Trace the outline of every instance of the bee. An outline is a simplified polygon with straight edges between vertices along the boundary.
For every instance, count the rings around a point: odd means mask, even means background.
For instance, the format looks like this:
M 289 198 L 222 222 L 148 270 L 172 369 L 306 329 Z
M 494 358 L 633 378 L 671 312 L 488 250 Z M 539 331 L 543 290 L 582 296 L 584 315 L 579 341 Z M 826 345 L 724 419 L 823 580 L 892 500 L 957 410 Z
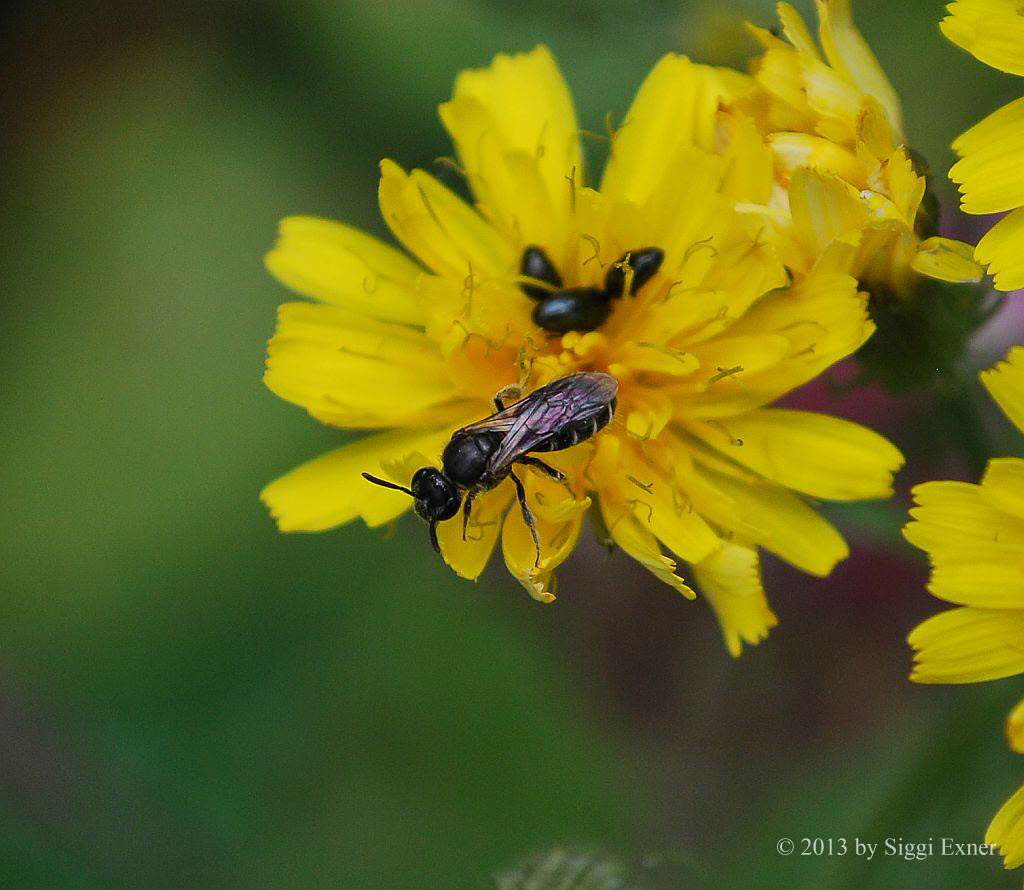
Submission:
M 664 252 L 655 246 L 628 252 L 610 266 L 606 275 L 603 289 L 595 287 L 563 288 L 562 278 L 548 256 L 539 246 L 528 246 L 523 253 L 520 264 L 520 275 L 551 286 L 547 288 L 527 282 L 519 285 L 526 295 L 537 302 L 532 314 L 533 323 L 553 334 L 562 334 L 572 331 L 593 331 L 602 326 L 611 313 L 614 300 L 622 296 L 627 288 L 626 269 L 632 269 L 632 276 L 628 284 L 629 295 L 633 296 L 659 269 L 664 258 Z
M 530 532 L 537 551 L 535 565 L 539 565 L 540 544 L 533 515 L 527 503 L 524 485 L 513 469 L 514 465 L 530 466 L 560 482 L 565 482 L 564 474 L 530 454 L 564 450 L 592 437 L 610 422 L 616 409 L 618 384 L 613 376 L 599 372 L 579 372 L 551 382 L 507 407 L 500 394 L 494 398 L 496 413 L 454 432 L 442 453 L 442 469 L 427 466 L 416 471 L 408 488 L 386 481 L 364 472 L 362 476 L 371 483 L 403 492 L 414 498 L 414 511 L 428 523 L 431 544 L 440 553 L 436 529 L 438 523 L 454 518 L 462 506 L 464 541 L 474 498 L 481 493 L 493 489 L 507 477 L 512 478 L 523 518 Z

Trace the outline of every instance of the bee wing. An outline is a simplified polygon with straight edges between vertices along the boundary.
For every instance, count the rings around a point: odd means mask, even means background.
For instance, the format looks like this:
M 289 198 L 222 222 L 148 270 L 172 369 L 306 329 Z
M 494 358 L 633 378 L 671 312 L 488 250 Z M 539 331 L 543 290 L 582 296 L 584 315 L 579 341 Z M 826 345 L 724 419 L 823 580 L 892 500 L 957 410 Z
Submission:
M 516 410 L 513 424 L 498 448 L 491 456 L 488 465 L 492 471 L 508 464 L 533 449 L 567 423 L 588 418 L 604 409 L 617 393 L 618 383 L 611 375 L 598 372 L 581 372 L 554 381 L 538 389 L 505 411 L 493 416 L 497 418 Z

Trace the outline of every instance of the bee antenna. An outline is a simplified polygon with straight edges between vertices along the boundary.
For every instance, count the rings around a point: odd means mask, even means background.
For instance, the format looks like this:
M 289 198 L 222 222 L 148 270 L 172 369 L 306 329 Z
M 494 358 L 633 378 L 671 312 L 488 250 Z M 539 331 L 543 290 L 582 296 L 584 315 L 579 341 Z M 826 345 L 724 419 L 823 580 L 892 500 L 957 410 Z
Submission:
M 383 480 L 365 472 L 364 471 L 361 475 L 368 481 L 386 488 L 400 491 L 407 494 L 412 497 L 416 497 L 409 488 Z

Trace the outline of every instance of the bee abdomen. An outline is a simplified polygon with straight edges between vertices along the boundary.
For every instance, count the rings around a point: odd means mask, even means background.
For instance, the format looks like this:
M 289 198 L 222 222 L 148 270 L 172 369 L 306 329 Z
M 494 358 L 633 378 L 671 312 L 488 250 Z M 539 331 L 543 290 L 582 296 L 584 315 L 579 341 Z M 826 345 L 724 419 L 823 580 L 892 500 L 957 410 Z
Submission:
M 530 450 L 536 452 L 549 452 L 567 449 L 590 438 L 610 422 L 614 409 L 614 404 L 607 404 L 592 416 L 568 424 Z

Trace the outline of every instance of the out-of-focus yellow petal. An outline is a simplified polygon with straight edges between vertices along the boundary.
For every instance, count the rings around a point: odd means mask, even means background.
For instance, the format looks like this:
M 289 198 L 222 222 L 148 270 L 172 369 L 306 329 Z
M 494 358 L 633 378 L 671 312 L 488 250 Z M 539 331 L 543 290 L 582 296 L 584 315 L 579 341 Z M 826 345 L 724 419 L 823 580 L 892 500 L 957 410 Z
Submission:
M 726 420 L 716 425 L 707 424 L 693 428 L 695 432 L 735 461 L 782 485 L 811 496 L 841 501 L 885 497 L 891 494 L 892 476 L 903 463 L 902 455 L 892 444 L 876 433 L 850 421 L 821 414 L 787 409 L 759 409 Z
M 857 86 L 860 90 L 876 99 L 885 109 L 893 129 L 902 142 L 902 112 L 898 96 L 870 48 L 857 28 L 853 24 L 850 0 L 816 0 L 820 25 L 819 34 L 823 49 L 831 65 Z
M 983 270 L 974 258 L 975 249 L 969 245 L 959 241 L 936 236 L 921 242 L 918 246 L 912 262 L 912 268 L 920 274 L 939 280 L 956 283 L 979 282 L 984 276 Z
M 717 615 L 728 650 L 735 657 L 741 653 L 743 642 L 753 645 L 759 643 L 777 623 L 777 619 L 769 607 L 762 588 L 758 555 L 755 549 L 731 542 L 724 542 L 721 548 L 693 567 L 698 586 Z
M 965 607 L 948 610 L 926 620 L 911 632 L 907 640 L 915 650 L 915 665 L 910 679 L 922 683 L 966 683 L 986 681 L 1014 675 L 1024 671 L 1024 649 L 1020 642 L 1024 635 L 1024 610 L 990 610 Z
M 794 171 L 789 190 L 790 207 L 795 228 L 811 257 L 817 257 L 834 241 L 852 232 L 857 232 L 864 227 L 866 220 L 866 209 L 856 189 L 834 175 L 811 169 L 802 168 Z
M 399 461 L 412 452 L 437 456 L 452 431 L 446 429 L 394 431 L 371 435 L 307 462 L 266 486 L 260 495 L 283 532 L 323 531 L 361 517 L 371 528 L 386 523 L 410 509 L 413 500 L 407 495 L 372 484 L 361 477 L 362 471 L 381 476 L 384 463 Z M 408 485 L 409 479 L 394 479 L 399 484 Z
M 1024 346 L 1016 346 L 1009 351 L 1005 360 L 989 370 L 980 374 L 982 382 L 1010 420 L 1024 433 Z
M 514 494 L 511 482 L 507 481 L 497 488 L 479 495 L 474 499 L 470 518 L 466 530 L 466 537 L 463 541 L 463 517 L 461 512 L 450 520 L 440 523 L 437 527 L 437 536 L 444 561 L 460 576 L 469 580 L 476 580 L 487 565 L 501 530 L 504 514 Z
M 977 246 L 975 253 L 977 259 L 988 267 L 988 271 L 994 278 L 994 284 L 997 289 L 1004 291 L 1010 291 L 1024 288 L 1024 208 L 1018 208 L 999 221 L 986 233 Z
M 336 306 L 291 302 L 280 307 L 277 331 L 269 344 L 265 384 L 278 395 L 320 416 L 336 417 L 352 427 L 387 426 L 411 422 L 430 413 L 429 409 L 448 400 L 455 391 L 435 346 L 421 333 L 411 328 L 380 322 Z
M 969 52 L 982 62 L 1005 72 L 1024 76 L 1024 18 L 1020 14 L 1020 5 L 1012 0 L 957 0 L 946 7 L 950 14 L 939 23 L 943 34 L 952 42 Z
M 856 137 L 860 114 L 863 106 L 863 94 L 848 80 L 824 62 L 813 61 L 805 63 L 803 71 L 807 100 L 812 112 L 819 117 L 815 122 L 815 131 L 826 138 L 839 142 L 850 142 Z
M 862 170 L 858 159 L 845 148 L 821 137 L 802 133 L 776 133 L 769 136 L 767 141 L 774 154 L 778 169 L 785 178 L 791 177 L 797 169 L 805 167 L 829 173 L 851 182 L 858 182 L 862 176 Z
M 725 165 L 722 187 L 722 192 L 738 202 L 747 202 L 764 205 L 770 199 L 773 182 L 773 159 L 771 151 L 762 138 L 753 119 L 743 114 L 723 112 L 719 116 L 719 124 L 723 131 L 726 144 L 723 154 Z
M 1007 717 L 1005 729 L 1009 747 L 1017 753 L 1024 753 L 1024 699 L 1022 699 L 1014 708 Z
M 512 55 L 498 54 L 488 68 L 462 72 L 457 79 L 452 100 L 440 106 L 439 115 L 452 137 L 478 204 L 489 219 L 514 241 L 544 246 L 554 257 L 562 258 L 576 186 L 584 182 L 580 139 L 571 97 L 554 59 L 546 46 L 539 46 L 530 52 Z
M 1011 869 L 1024 865 L 1024 787 L 1022 787 L 1002 806 L 988 827 L 985 838 L 986 843 L 996 846 L 1004 858 L 1004 868 Z
M 308 297 L 356 310 L 378 319 L 409 324 L 422 324 L 424 316 L 416 298 L 416 282 L 421 270 L 402 253 L 355 229 L 341 223 L 309 217 L 296 216 L 282 219 L 277 242 L 264 258 L 268 270 L 285 285 Z
M 409 251 L 418 257 L 435 272 L 461 279 L 484 275 L 507 275 L 513 273 L 518 258 L 508 242 L 472 208 L 434 178 L 417 169 L 407 174 L 394 162 L 385 159 L 381 164 L 381 177 L 378 194 L 381 212 L 390 229 Z
M 820 60 L 820 55 L 809 30 L 803 19 L 791 4 L 783 1 L 776 4 L 776 10 L 785 36 L 799 53 L 806 56 L 807 60 Z

